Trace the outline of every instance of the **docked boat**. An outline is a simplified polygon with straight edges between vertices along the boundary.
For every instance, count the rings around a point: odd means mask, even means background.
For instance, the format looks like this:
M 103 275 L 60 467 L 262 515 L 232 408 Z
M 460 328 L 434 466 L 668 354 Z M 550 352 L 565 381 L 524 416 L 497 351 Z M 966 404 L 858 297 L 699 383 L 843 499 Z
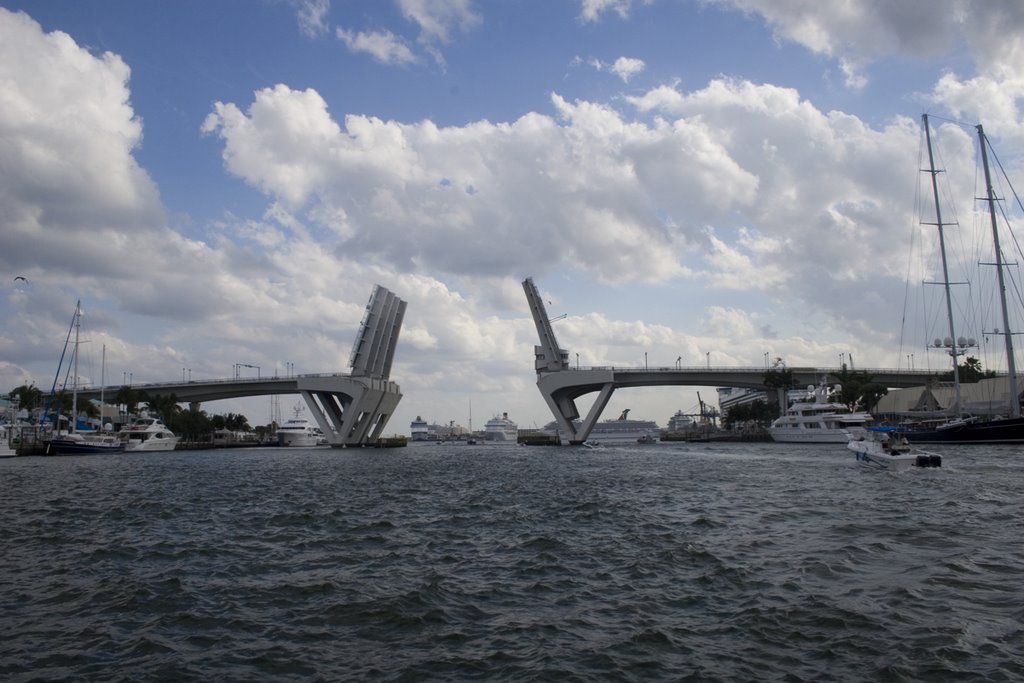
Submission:
M 677 433 L 695 431 L 698 425 L 691 415 L 686 414 L 679 410 L 669 418 L 667 431 L 670 433 Z
M 90 432 L 75 431 L 49 439 L 46 453 L 54 455 L 76 455 L 114 453 L 124 452 L 126 448 L 125 442 L 116 434 L 111 432 Z
M 13 440 L 14 436 L 14 429 L 12 425 L 6 424 L 0 424 L 0 457 L 10 457 L 18 454 L 14 446 Z
M 432 440 L 428 425 L 428 423 L 419 415 L 410 424 L 411 441 L 425 441 Z
M 306 447 L 322 445 L 327 441 L 320 428 L 307 419 L 300 417 L 303 408 L 299 405 L 294 408 L 294 417 L 285 421 L 276 432 L 279 445 L 289 447 Z
M 934 210 L 934 221 L 921 222 L 937 228 L 942 259 L 943 281 L 947 314 L 948 336 L 944 340 L 936 339 L 933 348 L 940 348 L 951 357 L 954 392 L 953 400 L 945 420 L 908 422 L 904 424 L 901 434 L 913 443 L 980 444 L 1024 444 L 1024 419 L 1021 408 L 1021 391 L 1019 387 L 1013 343 L 1013 335 L 1007 301 L 1005 275 L 1008 264 L 1004 263 L 1000 240 L 997 201 L 988 160 L 989 142 L 981 125 L 976 126 L 986 189 L 982 198 L 988 205 L 994 262 L 988 264 L 996 267 L 998 297 L 1001 307 L 1002 329 L 984 333 L 1004 337 L 1009 389 L 1001 414 L 988 416 L 970 414 L 965 410 L 961 394 L 960 367 L 959 358 L 967 355 L 967 350 L 975 345 L 975 340 L 955 335 L 951 292 L 944 230 L 956 223 L 944 223 L 937 178 L 940 171 L 936 168 L 928 116 L 924 115 L 922 119 L 930 167 L 922 172 L 929 174 Z
M 773 422 L 768 431 L 774 441 L 784 443 L 846 443 L 852 439 L 863 435 L 866 427 L 873 422 L 873 417 L 867 412 L 851 410 L 846 404 L 832 401 L 833 391 L 839 388 L 831 389 L 824 380 L 816 387 L 808 386 L 808 393 L 813 395 L 813 401 L 799 401 L 792 404 L 784 414 Z
M 506 412 L 500 416 L 496 416 L 489 420 L 485 426 L 484 437 L 486 441 L 503 442 L 510 442 L 515 443 L 518 438 L 518 428 L 517 424 L 508 418 L 508 413 Z
M 912 445 L 896 431 L 890 430 L 881 431 L 876 428 L 869 428 L 862 434 L 850 440 L 847 446 L 855 455 L 857 462 L 868 468 L 892 471 L 903 471 L 914 467 L 923 468 L 932 468 L 941 467 L 942 461 L 941 456 L 920 449 Z
M 136 419 L 120 433 L 125 442 L 125 450 L 130 452 L 143 451 L 149 452 L 168 451 L 174 451 L 179 439 L 159 418 L 144 416 Z
M 78 401 L 78 353 L 81 318 L 81 305 L 78 301 L 76 307 L 65 343 L 65 352 L 73 342 L 72 359 L 73 365 L 72 394 L 72 416 L 70 430 L 64 433 L 57 433 L 46 442 L 45 453 L 55 455 L 80 455 L 124 452 L 126 443 L 118 436 L 109 430 L 92 430 L 78 431 Z M 59 377 L 63 363 L 64 355 L 63 353 L 56 373 Z M 57 379 L 55 378 L 51 396 L 55 395 Z M 71 331 L 74 331 L 74 342 L 71 341 Z

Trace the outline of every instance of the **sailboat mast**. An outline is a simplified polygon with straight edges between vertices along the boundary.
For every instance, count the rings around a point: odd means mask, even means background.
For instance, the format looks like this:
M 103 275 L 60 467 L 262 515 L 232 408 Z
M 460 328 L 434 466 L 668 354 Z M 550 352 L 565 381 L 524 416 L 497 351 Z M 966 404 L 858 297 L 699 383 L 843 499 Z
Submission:
M 74 320 L 75 331 L 75 345 L 73 353 L 74 359 L 74 366 L 73 370 L 74 374 L 72 385 L 72 402 L 71 433 L 77 432 L 77 397 L 79 342 L 80 318 L 80 300 L 76 304 L 75 321 Z
M 1007 304 L 1005 282 L 995 207 L 996 200 L 990 174 L 987 151 L 987 139 L 980 123 L 977 127 L 985 177 L 986 189 L 986 201 L 988 202 L 995 255 L 999 291 L 1009 378 L 1010 394 L 1010 407 L 1011 417 L 1020 417 L 1021 415 L 1017 377 Z
M 100 429 L 103 430 L 103 418 L 105 403 L 105 343 L 102 348 L 101 375 L 100 404 Z
M 952 357 L 954 385 L 954 412 L 959 415 L 961 403 L 961 393 L 958 362 L 959 351 L 957 339 L 954 332 L 952 302 L 944 235 L 944 224 L 942 219 L 937 180 L 938 172 L 935 167 L 928 115 L 924 113 L 922 117 L 925 130 L 929 160 L 929 169 L 933 194 L 943 270 L 943 281 L 951 346 L 950 353 Z

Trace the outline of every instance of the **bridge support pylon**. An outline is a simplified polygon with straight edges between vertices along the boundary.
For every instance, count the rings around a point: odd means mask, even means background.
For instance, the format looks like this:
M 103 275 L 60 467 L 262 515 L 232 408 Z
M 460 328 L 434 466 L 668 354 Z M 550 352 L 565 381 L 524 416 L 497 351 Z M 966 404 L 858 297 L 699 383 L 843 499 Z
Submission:
M 376 285 L 368 303 L 349 360 L 352 371 L 348 377 L 299 377 L 297 386 L 319 427 L 333 447 L 340 448 L 369 445 L 376 442 L 401 399 L 402 395 L 397 384 L 389 380 L 395 350 L 407 303 L 386 289 Z
M 401 394 L 396 384 L 386 380 L 363 378 L 321 377 L 299 377 L 299 390 L 314 419 L 332 446 L 336 448 L 356 447 L 374 443 L 382 436 L 383 430 L 401 399 Z
M 535 347 L 535 366 L 538 376 L 537 385 L 554 417 L 561 433 L 567 436 L 569 444 L 581 444 L 586 440 L 608 402 L 616 386 L 614 372 L 606 369 L 570 370 L 567 351 L 560 348 L 542 299 L 531 277 L 522 283 L 541 344 Z M 583 422 L 576 424 L 580 416 L 575 402 L 578 397 L 593 392 L 599 393 Z

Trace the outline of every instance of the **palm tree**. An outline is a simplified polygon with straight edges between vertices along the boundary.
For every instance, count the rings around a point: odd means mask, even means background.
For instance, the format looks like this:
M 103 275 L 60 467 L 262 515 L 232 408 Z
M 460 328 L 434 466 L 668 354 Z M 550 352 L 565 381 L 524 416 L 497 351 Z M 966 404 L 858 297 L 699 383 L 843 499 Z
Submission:
M 148 406 L 150 410 L 160 417 L 165 424 L 170 424 L 181 410 L 177 397 L 174 393 L 167 395 L 158 394 L 147 397 Z

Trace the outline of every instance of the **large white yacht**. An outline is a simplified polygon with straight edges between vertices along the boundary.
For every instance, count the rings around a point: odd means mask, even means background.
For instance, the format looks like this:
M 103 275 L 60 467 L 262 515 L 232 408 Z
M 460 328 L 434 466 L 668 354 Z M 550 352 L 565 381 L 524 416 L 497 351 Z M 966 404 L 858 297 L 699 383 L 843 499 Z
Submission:
M 516 442 L 518 438 L 518 428 L 517 424 L 509 419 L 506 411 L 501 417 L 495 416 L 486 423 L 484 435 L 486 441 L 507 442 Z
M 135 418 L 130 425 L 123 429 L 120 433 L 125 443 L 125 450 L 130 452 L 141 451 L 170 451 L 174 450 L 179 440 L 159 418 L 146 416 Z
M 307 447 L 321 445 L 327 442 L 320 428 L 308 419 L 301 417 L 303 408 L 300 402 L 293 408 L 294 416 L 286 421 L 278 428 L 276 435 L 280 446 Z
M 279 446 L 289 446 L 304 447 L 322 445 L 322 433 L 320 429 L 307 419 L 297 417 L 286 420 L 276 432 Z
M 873 422 L 873 417 L 867 412 L 853 411 L 845 404 L 831 401 L 832 392 L 824 380 L 817 387 L 809 386 L 808 393 L 813 395 L 813 401 L 799 401 L 792 404 L 784 415 L 776 419 L 768 429 L 773 441 L 787 443 L 848 443 L 851 439 L 863 435 L 867 426 Z

